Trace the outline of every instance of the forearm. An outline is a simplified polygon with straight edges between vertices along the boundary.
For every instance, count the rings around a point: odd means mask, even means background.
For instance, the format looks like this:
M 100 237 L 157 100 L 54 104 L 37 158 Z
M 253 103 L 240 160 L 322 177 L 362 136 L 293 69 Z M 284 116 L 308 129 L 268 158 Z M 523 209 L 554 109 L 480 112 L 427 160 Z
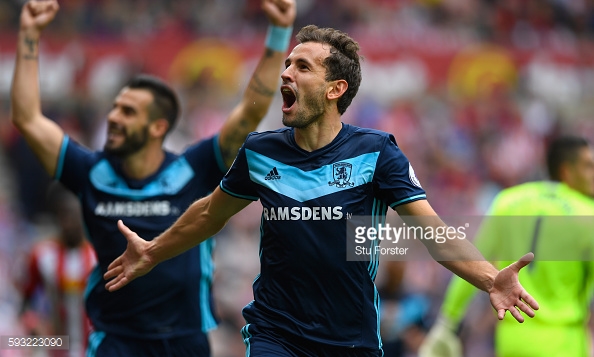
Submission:
M 209 213 L 210 205 L 210 196 L 193 203 L 175 223 L 168 229 L 156 238 L 149 242 L 146 254 L 152 263 L 157 264 L 180 254 L 194 247 L 215 234 L 223 228 L 227 220 L 216 217 Z
M 240 102 L 232 111 L 219 133 L 219 143 L 222 156 L 228 168 L 232 163 L 239 149 L 243 144 L 248 134 L 256 130 L 261 121 L 267 113 L 276 93 L 279 93 L 280 76 L 281 70 L 290 41 L 296 13 L 295 0 L 262 0 L 262 8 L 268 18 L 269 24 L 263 53 L 252 75 Z
M 242 101 L 245 106 L 246 116 L 255 122 L 256 126 L 264 115 L 265 116 L 275 94 L 277 93 L 280 80 L 281 67 L 284 62 L 292 33 L 292 20 L 288 23 L 279 23 L 278 20 L 271 20 L 267 32 L 264 51 L 256 68 L 250 80 Z
M 11 90 L 11 120 L 23 136 L 49 175 L 54 177 L 58 158 L 64 134 L 61 128 L 54 122 L 42 115 L 41 108 L 38 61 L 39 53 L 39 45 L 40 31 L 35 29 L 22 29 L 19 31 L 17 53 L 14 74 Z
M 285 59 L 285 54 L 289 46 L 296 14 L 295 0 L 263 0 L 262 7 L 268 18 L 269 24 L 267 31 L 264 52 L 252 76 L 247 89 L 244 94 L 242 103 L 246 116 L 251 122 L 250 124 L 257 126 L 262 117 L 266 115 L 270 104 L 275 94 L 279 90 L 278 85 L 280 81 L 280 75 L 281 67 Z
M 244 115 L 250 126 L 256 127 L 262 118 L 266 115 L 275 95 L 279 90 L 281 67 L 285 59 L 286 55 L 285 51 L 278 51 L 265 47 L 261 57 L 251 77 L 243 96 L 241 105 Z
M 264 52 L 252 76 L 241 101 L 232 111 L 226 123 L 221 130 L 219 138 L 222 155 L 227 167 L 230 167 L 239 149 L 243 144 L 248 134 L 256 130 L 259 124 L 266 114 L 277 91 L 280 76 L 281 64 L 283 63 L 285 56 L 284 52 L 274 51 L 266 47 Z
M 463 236 L 457 236 L 450 240 L 450 235 L 458 231 L 455 229 L 451 230 L 434 211 L 426 200 L 419 200 L 396 207 L 397 212 L 400 216 L 409 226 L 430 229 L 434 232 L 442 229 L 447 232 L 448 238 L 443 242 L 439 243 L 435 240 L 427 239 L 422 240 L 432 257 L 441 264 L 455 274 L 466 280 L 481 290 L 488 291 L 493 287 L 494 279 L 498 272 L 496 268 L 486 260 L 477 248 Z
M 54 176 L 64 135 L 62 129 L 54 122 L 43 116 L 41 109 L 39 74 L 39 41 L 42 30 L 52 21 L 58 10 L 59 6 L 55 0 L 48 0 L 44 1 L 29 1 L 23 7 L 21 15 L 16 54 L 15 66 L 11 91 L 11 120 L 23 136 L 49 175 Z
M 226 165 L 230 167 L 239 149 L 244 142 L 248 134 L 256 130 L 259 124 L 266 114 L 276 93 L 280 76 L 281 63 L 284 61 L 284 52 L 274 51 L 270 49 L 266 48 L 252 76 L 241 101 L 232 111 L 227 121 L 221 130 L 219 138 L 219 142 L 222 155 Z
M 41 115 L 41 108 L 39 92 L 39 76 L 38 69 L 39 47 L 40 31 L 33 29 L 22 29 L 19 31 L 16 58 L 15 67 L 11 92 L 11 117 L 14 124 L 20 128 L 33 121 L 35 117 Z
M 456 239 L 441 243 L 433 243 L 432 247 L 428 247 L 432 257 L 449 270 L 483 291 L 488 291 L 492 288 L 495 277 L 498 271 L 491 263 L 487 261 L 475 246 L 470 242 L 464 239 Z
M 166 231 L 151 241 L 144 240 L 126 226 L 122 221 L 118 221 L 118 228 L 128 242 L 125 252 L 112 262 L 105 273 L 104 278 L 109 281 L 105 287 L 110 291 L 118 290 L 135 279 L 146 274 L 158 264 L 182 253 L 201 243 L 219 231 L 232 216 L 248 205 L 251 201 L 236 198 L 223 192 L 220 188 L 216 188 L 212 194 L 193 203 L 175 223 Z

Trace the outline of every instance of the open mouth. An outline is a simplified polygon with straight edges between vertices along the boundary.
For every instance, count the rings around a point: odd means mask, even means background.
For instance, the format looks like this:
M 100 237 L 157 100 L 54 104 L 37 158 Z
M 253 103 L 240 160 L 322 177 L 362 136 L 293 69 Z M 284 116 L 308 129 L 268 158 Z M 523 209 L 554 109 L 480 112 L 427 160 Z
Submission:
M 287 85 L 283 85 L 282 87 L 281 85 L 281 94 L 283 98 L 283 104 L 282 108 L 283 112 L 287 112 L 290 111 L 296 101 L 296 97 L 295 93 L 291 87 Z
M 108 127 L 107 135 L 109 139 L 113 139 L 117 137 L 124 136 L 125 132 L 124 128 L 122 126 L 113 124 L 110 124 Z

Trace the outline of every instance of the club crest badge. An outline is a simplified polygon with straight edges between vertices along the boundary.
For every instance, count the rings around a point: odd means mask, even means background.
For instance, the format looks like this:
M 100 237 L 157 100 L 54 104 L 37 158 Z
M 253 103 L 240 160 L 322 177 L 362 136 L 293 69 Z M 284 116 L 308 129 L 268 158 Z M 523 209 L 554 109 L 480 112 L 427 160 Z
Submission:
M 343 162 L 333 164 L 333 181 L 329 181 L 328 184 L 333 187 L 334 185 L 338 188 L 353 187 L 355 183 L 350 182 L 352 171 L 352 164 Z

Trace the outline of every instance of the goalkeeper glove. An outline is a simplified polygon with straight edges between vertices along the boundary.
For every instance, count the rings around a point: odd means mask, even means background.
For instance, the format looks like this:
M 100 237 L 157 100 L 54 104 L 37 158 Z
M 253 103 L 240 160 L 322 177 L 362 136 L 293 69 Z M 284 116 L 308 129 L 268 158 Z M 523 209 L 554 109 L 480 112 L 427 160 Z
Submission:
M 440 315 L 425 338 L 419 349 L 419 357 L 462 357 L 462 344 L 455 331 L 456 327 L 454 323 L 444 316 Z

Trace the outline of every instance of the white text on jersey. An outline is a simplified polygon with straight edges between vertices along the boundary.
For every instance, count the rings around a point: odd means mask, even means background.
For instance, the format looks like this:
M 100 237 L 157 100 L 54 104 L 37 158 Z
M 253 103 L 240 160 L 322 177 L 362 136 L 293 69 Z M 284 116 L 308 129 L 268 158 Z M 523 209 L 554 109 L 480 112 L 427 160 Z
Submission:
M 95 209 L 95 215 L 100 216 L 125 216 L 129 217 L 152 216 L 167 216 L 171 214 L 171 207 L 169 201 L 146 201 L 144 202 L 102 202 L 98 203 Z
M 343 218 L 342 207 L 340 206 L 336 206 L 334 207 L 279 207 L 263 208 L 264 219 L 267 220 L 339 220 Z

